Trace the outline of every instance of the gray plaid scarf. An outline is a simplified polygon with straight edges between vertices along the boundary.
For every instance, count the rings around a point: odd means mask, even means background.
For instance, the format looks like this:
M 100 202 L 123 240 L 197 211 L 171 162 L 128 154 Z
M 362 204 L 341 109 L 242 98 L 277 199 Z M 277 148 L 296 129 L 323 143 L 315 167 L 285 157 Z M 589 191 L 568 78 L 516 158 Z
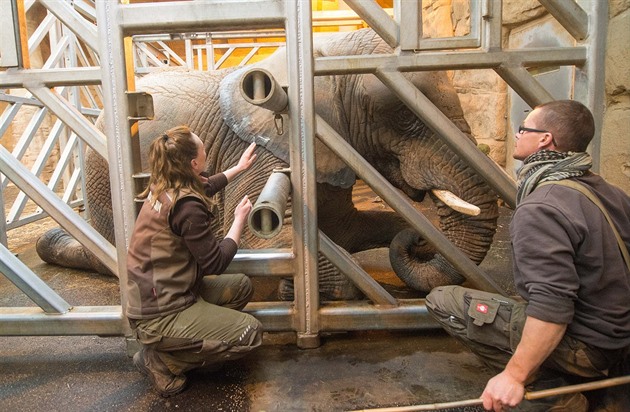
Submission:
M 543 150 L 534 153 L 526 158 L 522 167 L 517 171 L 517 205 L 541 183 L 547 181 L 556 181 L 584 175 L 592 166 L 592 160 L 590 155 L 585 152 L 559 152 L 548 150 Z

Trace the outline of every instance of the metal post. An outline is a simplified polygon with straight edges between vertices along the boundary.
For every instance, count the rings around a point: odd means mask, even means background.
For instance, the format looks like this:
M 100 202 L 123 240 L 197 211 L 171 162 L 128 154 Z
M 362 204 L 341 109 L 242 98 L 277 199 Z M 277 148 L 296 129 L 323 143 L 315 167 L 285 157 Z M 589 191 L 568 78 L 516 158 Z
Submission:
M 289 88 L 289 117 L 294 120 L 291 124 L 290 155 L 292 189 L 293 225 L 293 241 L 296 257 L 295 284 L 295 303 L 297 310 L 295 322 L 297 333 L 297 346 L 304 348 L 311 348 L 320 346 L 319 333 L 320 329 L 318 311 L 319 307 L 317 225 L 316 186 L 315 176 L 314 141 L 314 108 L 311 18 L 310 2 L 286 0 L 285 4 L 286 10 L 287 60 Z
M 107 142 L 111 187 L 117 189 L 112 191 L 112 202 L 119 277 L 121 288 L 121 299 L 123 310 L 126 306 L 127 299 L 125 288 L 127 280 L 126 267 L 126 254 L 128 243 L 135 221 L 134 188 L 132 167 L 133 163 L 130 131 L 128 118 L 129 108 L 126 92 L 127 88 L 125 59 L 124 34 L 117 20 L 118 12 L 122 6 L 115 2 L 104 0 L 97 0 L 98 34 L 100 53 L 102 80 L 104 95 L 105 132 L 108 137 Z M 131 334 L 129 326 L 125 325 L 127 337 Z

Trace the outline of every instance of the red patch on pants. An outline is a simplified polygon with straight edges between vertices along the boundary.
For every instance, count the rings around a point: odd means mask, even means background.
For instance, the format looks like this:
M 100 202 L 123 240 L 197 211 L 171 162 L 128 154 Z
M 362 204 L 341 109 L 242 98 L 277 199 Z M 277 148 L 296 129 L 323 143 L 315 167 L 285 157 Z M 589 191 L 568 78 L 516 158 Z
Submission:
M 487 314 L 489 309 L 487 305 L 482 303 L 477 303 L 476 307 L 476 311 L 485 314 Z

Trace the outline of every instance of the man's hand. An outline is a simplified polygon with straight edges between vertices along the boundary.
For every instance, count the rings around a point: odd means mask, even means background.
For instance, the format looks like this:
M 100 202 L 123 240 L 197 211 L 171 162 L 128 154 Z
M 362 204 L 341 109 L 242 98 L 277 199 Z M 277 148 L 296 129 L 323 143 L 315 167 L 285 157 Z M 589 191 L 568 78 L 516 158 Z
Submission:
M 525 391 L 523 383 L 517 380 L 505 371 L 504 371 L 489 380 L 481 396 L 483 401 L 483 405 L 486 410 L 491 410 L 498 412 L 505 410 L 506 407 L 513 407 L 519 404 L 523 399 Z

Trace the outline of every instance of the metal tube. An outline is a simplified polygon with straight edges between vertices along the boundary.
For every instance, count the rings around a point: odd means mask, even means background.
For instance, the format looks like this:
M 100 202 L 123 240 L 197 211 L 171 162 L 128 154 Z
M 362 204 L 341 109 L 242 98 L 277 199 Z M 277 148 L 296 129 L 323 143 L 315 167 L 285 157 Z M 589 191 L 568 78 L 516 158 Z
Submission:
M 252 104 L 262 107 L 275 113 L 281 113 L 287 111 L 288 97 L 286 93 L 275 79 L 271 73 L 263 69 L 256 68 L 247 71 L 241 76 L 240 85 L 241 94 L 246 101 Z
M 481 289 L 496 292 L 507 295 L 505 291 L 492 279 L 488 277 L 460 250 L 451 243 L 424 215 L 419 212 L 371 165 L 360 156 L 355 149 L 340 136 L 321 117 L 317 116 L 317 134 L 322 142 L 326 144 L 330 149 L 342 159 L 380 196 L 395 210 L 403 216 L 410 224 L 416 230 L 429 242 L 464 276 L 471 280 Z
M 431 316 L 427 311 L 424 299 L 410 299 L 408 300 L 400 300 L 399 305 L 394 307 L 380 307 L 365 301 L 328 303 L 319 308 L 319 331 L 386 330 L 416 330 L 441 329 L 440 325 Z M 293 302 L 250 302 L 243 310 L 254 316 L 264 324 L 265 331 L 274 332 L 295 330 L 294 319 L 299 313 Z
M 115 336 L 124 336 L 124 325 L 121 306 L 78 306 L 63 314 L 45 314 L 39 308 L 29 307 L 0 308 L 0 336 L 59 336 L 82 335 Z
M 248 218 L 248 225 L 253 234 L 261 238 L 268 239 L 272 238 L 279 234 L 282 228 L 291 186 L 290 178 L 284 172 L 273 172 L 268 179 L 265 185 L 251 211 Z

